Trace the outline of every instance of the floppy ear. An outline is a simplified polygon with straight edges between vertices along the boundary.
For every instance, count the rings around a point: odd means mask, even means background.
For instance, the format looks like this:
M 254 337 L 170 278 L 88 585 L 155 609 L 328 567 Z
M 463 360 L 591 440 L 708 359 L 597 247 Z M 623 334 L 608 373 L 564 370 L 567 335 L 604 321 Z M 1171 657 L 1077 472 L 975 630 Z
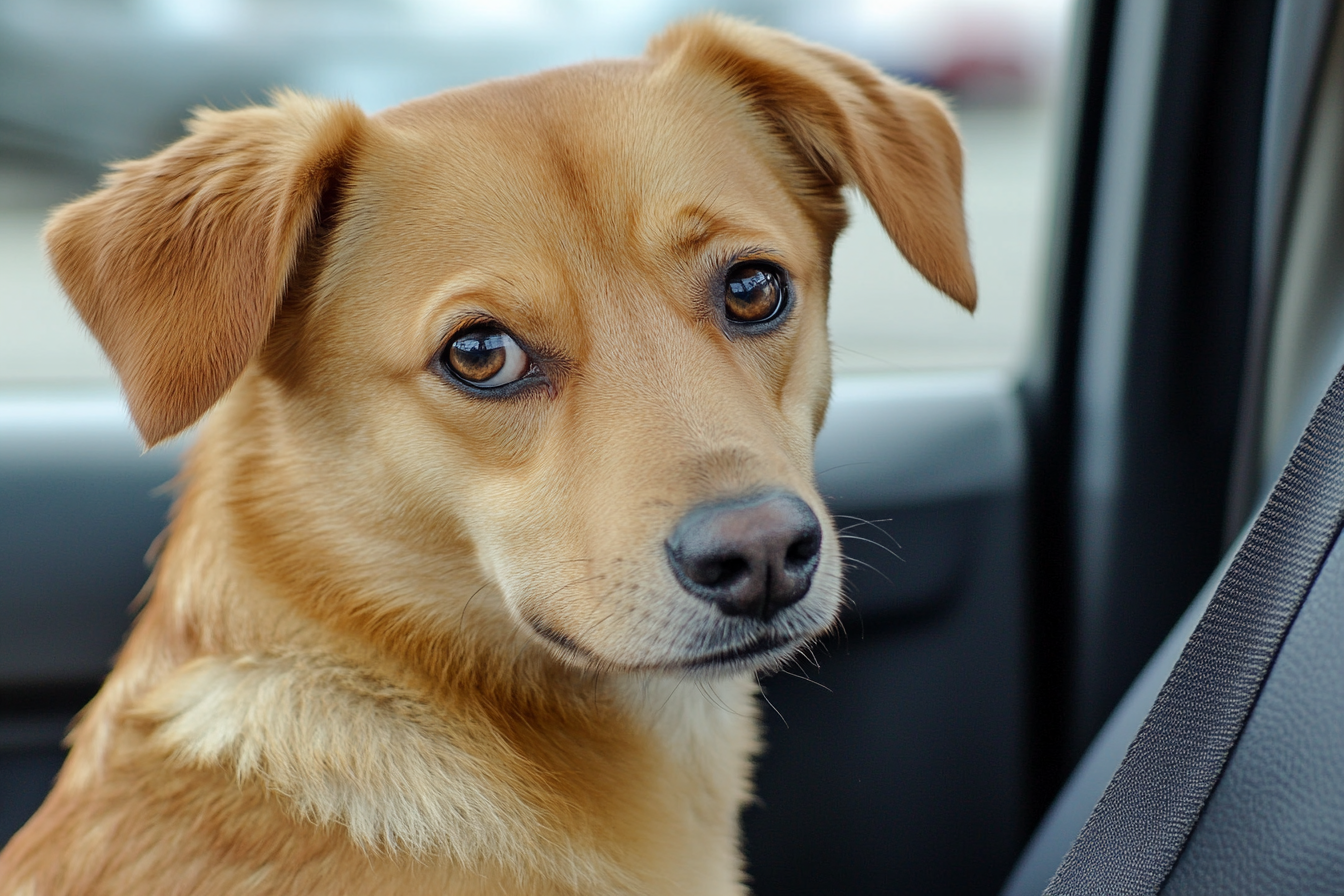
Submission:
M 691 70 L 726 84 L 775 135 L 788 142 L 801 165 L 793 172 L 803 196 L 817 208 L 822 219 L 840 218 L 838 187 L 857 184 L 872 205 L 887 232 L 904 256 L 929 282 L 969 310 L 975 309 L 977 293 L 962 210 L 962 158 L 960 144 L 948 111 L 934 93 L 900 83 L 859 59 L 770 30 L 716 14 L 675 25 L 653 40 L 647 49 L 651 59 Z
M 318 101 L 287 92 L 274 95 L 272 107 L 250 107 L 234 111 L 196 110 L 184 138 L 147 159 L 116 164 L 99 191 L 56 210 L 43 233 L 53 268 L 75 308 L 102 346 L 121 379 L 133 419 L 148 446 L 189 427 L 225 393 L 265 341 L 301 249 L 316 224 L 324 191 L 331 187 L 356 150 L 365 117 L 352 104 Z

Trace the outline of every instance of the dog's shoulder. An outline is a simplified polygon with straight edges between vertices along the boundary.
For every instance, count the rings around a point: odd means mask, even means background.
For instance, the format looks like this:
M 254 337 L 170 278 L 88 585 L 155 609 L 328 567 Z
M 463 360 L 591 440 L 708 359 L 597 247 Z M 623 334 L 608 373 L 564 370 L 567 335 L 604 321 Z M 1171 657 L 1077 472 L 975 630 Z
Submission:
M 340 826 L 361 849 L 380 854 L 405 854 L 417 859 L 448 857 L 464 868 L 495 864 L 520 868 L 537 861 L 536 831 L 546 829 L 545 806 L 529 800 L 528 771 L 487 720 L 460 716 L 450 722 L 419 694 L 323 655 L 203 657 L 191 662 L 147 695 L 134 712 L 153 724 L 153 746 L 192 767 L 227 767 L 243 782 L 260 781 L 270 793 L 282 794 L 289 811 L 320 826 Z M 574 855 L 571 867 L 546 870 L 571 880 L 585 877 L 583 860 Z M 548 849 L 550 856 L 575 851 Z

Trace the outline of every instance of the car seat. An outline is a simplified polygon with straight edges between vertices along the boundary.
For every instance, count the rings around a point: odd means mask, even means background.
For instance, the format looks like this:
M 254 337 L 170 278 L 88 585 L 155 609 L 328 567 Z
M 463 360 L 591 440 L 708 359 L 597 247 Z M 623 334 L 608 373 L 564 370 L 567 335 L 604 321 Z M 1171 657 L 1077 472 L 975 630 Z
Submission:
M 1001 892 L 1001 896 L 1088 894 L 1344 894 L 1344 551 L 1338 540 L 1344 517 L 1344 373 L 1341 369 L 1321 401 L 1271 493 L 1204 590 L 1125 697 L 1057 799 Z

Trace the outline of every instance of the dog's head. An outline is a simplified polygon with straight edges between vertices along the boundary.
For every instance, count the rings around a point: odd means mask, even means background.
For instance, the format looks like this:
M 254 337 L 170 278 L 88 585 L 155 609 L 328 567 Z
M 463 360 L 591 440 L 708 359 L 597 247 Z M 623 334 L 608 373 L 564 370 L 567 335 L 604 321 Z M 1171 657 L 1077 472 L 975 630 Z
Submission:
M 99 192 L 59 210 L 46 233 L 52 261 L 71 299 L 117 368 L 137 426 L 150 445 L 184 429 L 229 392 L 206 437 L 227 447 L 234 540 L 249 546 L 253 570 L 326 611 L 414 621 L 422 632 L 451 632 L 482 584 L 476 609 L 572 663 L 601 668 L 725 671 L 775 662 L 831 624 L 840 598 L 839 544 L 812 477 L 812 445 L 825 413 L 830 383 L 826 312 L 830 249 L 845 220 L 842 186 L 859 187 L 906 258 L 934 284 L 969 309 L 976 299 L 962 216 L 960 145 L 938 100 L 849 57 L 733 20 L 709 17 L 671 28 L 638 60 L 586 65 L 446 92 L 368 118 L 350 105 L 279 94 L 271 107 L 196 113 L 189 136 L 151 158 L 120 165 Z

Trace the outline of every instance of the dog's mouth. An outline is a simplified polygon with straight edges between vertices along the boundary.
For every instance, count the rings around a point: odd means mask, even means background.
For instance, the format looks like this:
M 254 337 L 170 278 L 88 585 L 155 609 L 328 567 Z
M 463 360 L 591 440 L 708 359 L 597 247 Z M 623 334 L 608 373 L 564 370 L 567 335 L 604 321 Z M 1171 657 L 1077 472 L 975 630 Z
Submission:
M 789 637 L 770 633 L 760 633 L 735 646 L 715 650 L 684 659 L 671 660 L 632 667 L 628 671 L 705 672 L 729 672 L 760 668 L 782 662 L 809 639 L 798 636 Z M 569 656 L 586 664 L 611 665 L 595 652 L 567 636 L 538 621 L 532 620 L 530 625 L 536 633 Z
M 599 661 L 599 657 L 595 653 L 568 636 L 555 630 L 543 622 L 535 619 L 528 619 L 529 624 L 534 631 L 543 638 L 563 651 L 589 662 Z
M 807 639 L 782 637 L 778 635 L 761 634 L 738 646 L 708 653 L 665 667 L 670 670 L 707 671 L 731 671 L 748 668 L 756 668 L 784 660 Z

